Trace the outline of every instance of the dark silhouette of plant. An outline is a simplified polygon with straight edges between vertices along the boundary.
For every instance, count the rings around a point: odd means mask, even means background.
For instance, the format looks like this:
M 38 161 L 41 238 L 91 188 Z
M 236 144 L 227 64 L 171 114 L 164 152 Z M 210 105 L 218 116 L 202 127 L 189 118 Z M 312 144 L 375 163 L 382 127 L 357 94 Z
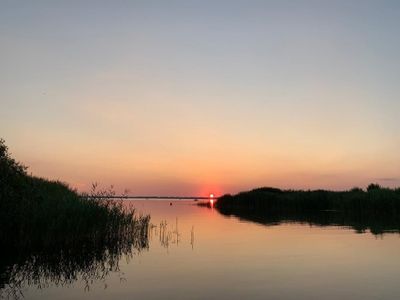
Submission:
M 381 186 L 380 185 L 375 183 L 372 183 L 368 185 L 367 190 L 369 192 L 375 190 L 380 190 L 381 188 Z
M 246 192 L 242 192 L 235 195 L 225 195 L 219 198 L 213 206 L 223 214 L 236 216 L 240 218 L 270 225 L 282 222 L 298 222 L 324 226 L 329 225 L 339 225 L 353 228 L 358 232 L 363 232 L 368 229 L 375 234 L 380 234 L 386 232 L 400 232 L 400 196 L 399 189 L 383 188 L 376 184 L 370 184 L 365 192 L 359 188 L 354 188 L 349 191 L 342 191 L 338 192 L 321 190 L 307 191 L 282 190 L 271 188 L 259 188 Z M 207 202 L 199 205 L 211 206 Z
M 4 139 L 0 139 L 0 173 L 3 178 L 5 178 L 7 174 L 8 175 L 13 174 L 17 174 L 21 175 L 25 174 L 26 167 L 20 163 L 16 162 L 10 155 L 8 151 L 8 147 L 5 144 L 5 143 Z
M 365 191 L 361 188 L 357 187 L 354 187 L 349 191 L 355 193 L 361 193 Z
M 122 201 L 110 200 L 106 198 L 115 195 L 112 189 L 100 192 L 95 184 L 90 194 L 80 195 L 64 183 L 26 175 L 26 167 L 12 158 L 4 141 L 0 139 L 0 247 L 2 254 L 0 258 L 0 297 L 5 294 L 13 298 L 18 297 L 21 289 L 25 283 L 34 284 L 40 287 L 51 282 L 57 284 L 67 284 L 77 279 L 78 275 L 87 279 L 88 284 L 93 279 L 105 277 L 109 271 L 118 269 L 117 261 L 121 255 L 129 255 L 133 249 L 139 250 L 148 247 L 148 236 L 149 216 L 137 216 L 134 210 L 123 206 Z

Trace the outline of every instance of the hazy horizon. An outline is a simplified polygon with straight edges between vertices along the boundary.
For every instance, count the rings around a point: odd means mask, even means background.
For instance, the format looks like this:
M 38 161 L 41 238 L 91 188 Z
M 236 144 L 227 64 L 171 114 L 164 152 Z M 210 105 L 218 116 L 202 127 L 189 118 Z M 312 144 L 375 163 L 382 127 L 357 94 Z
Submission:
M 398 57 L 400 52 L 400 1 L 104 1 L 33 2 L 2 1 L 0 5 L 0 137 L 5 139 L 14 157 L 25 164 L 34 175 L 65 181 L 81 191 L 87 190 L 93 181 L 105 186 L 114 185 L 118 192 L 127 189 L 133 194 L 200 195 L 232 193 L 261 186 L 309 189 L 344 189 L 376 182 L 384 186 L 400 186 L 400 140 L 398 115 L 400 110 L 400 61 Z

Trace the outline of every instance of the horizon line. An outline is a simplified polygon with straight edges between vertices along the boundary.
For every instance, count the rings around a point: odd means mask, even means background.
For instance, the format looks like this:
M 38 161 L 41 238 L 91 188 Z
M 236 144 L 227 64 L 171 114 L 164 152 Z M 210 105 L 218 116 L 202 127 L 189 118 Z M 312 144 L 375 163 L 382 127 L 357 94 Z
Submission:
M 117 196 L 119 195 L 107 196 L 97 196 L 87 195 L 83 195 L 81 196 L 91 198 L 112 199 L 165 199 L 186 200 L 203 200 L 216 199 L 220 198 L 216 196 L 211 197 L 199 196 L 148 196 L 143 196 L 127 195 L 123 195 Z

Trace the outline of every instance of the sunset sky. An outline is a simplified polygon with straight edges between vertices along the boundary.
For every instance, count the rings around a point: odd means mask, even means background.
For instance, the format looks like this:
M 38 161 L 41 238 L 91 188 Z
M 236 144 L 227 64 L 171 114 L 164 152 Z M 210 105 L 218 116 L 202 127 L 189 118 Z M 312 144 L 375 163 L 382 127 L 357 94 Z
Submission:
M 0 137 L 5 139 L 14 157 L 26 164 L 34 175 L 63 180 L 83 192 L 95 181 L 104 186 L 113 184 L 118 192 L 128 188 L 131 194 L 195 195 L 231 193 L 260 186 L 275 186 L 283 188 L 316 188 L 345 189 L 377 182 L 385 186 L 400 186 L 400 7 L 400 1 L 129 1 L 12 1 L 0 1 Z

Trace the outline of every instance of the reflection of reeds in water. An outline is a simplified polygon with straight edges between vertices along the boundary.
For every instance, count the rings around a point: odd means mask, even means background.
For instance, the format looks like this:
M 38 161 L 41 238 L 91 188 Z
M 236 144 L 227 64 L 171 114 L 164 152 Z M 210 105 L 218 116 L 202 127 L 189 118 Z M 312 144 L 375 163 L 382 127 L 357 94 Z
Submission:
M 134 252 L 148 247 L 148 232 L 149 216 L 137 216 L 134 210 L 126 209 L 121 201 L 105 199 L 115 195 L 114 190 L 98 191 L 95 184 L 90 195 L 80 195 L 63 183 L 35 177 L 27 174 L 26 167 L 14 160 L 10 155 L 4 141 L 0 138 L 0 248 L 2 252 L 0 259 L 0 297 L 19 298 L 23 287 L 33 285 L 40 288 L 50 285 L 67 285 L 81 279 L 86 285 L 86 290 L 94 280 L 105 280 L 109 273 L 114 271 L 119 272 L 118 262 L 122 255 L 131 256 Z
M 42 225 L 29 228 L 29 230 L 20 232 L 18 238 L 10 236 L 8 232 L 1 232 L 0 245 L 3 253 L 0 257 L 0 298 L 13 299 L 23 298 L 23 289 L 28 286 L 33 286 L 40 289 L 53 285 L 58 286 L 66 286 L 78 281 L 84 283 L 86 292 L 94 282 L 103 282 L 105 288 L 107 287 L 106 280 L 111 273 L 115 273 L 123 281 L 123 274 L 120 270 L 119 265 L 120 258 L 124 257 L 129 261 L 136 253 L 148 248 L 148 232 L 150 217 L 136 214 L 134 209 L 122 206 L 122 202 L 96 198 L 99 196 L 110 195 L 110 191 L 93 192 L 90 199 L 87 200 L 89 204 L 88 213 L 101 209 L 103 213 L 95 223 L 81 223 L 87 215 L 83 214 L 70 217 L 70 222 L 76 221 L 73 229 L 64 222 L 65 216 L 60 216 L 58 227 Z M 94 207 L 91 212 L 90 207 Z
M 56 241 L 47 241 L 46 246 L 41 245 L 37 248 L 27 249 L 15 249 L 2 254 L 2 260 L 0 264 L 0 272 L 2 276 L 0 284 L 0 298 L 9 298 L 14 299 L 23 297 L 23 289 L 27 286 L 34 286 L 39 289 L 45 288 L 52 285 L 59 286 L 64 286 L 72 284 L 77 281 L 83 282 L 87 291 L 94 282 L 103 282 L 106 289 L 106 280 L 111 273 L 115 273 L 121 280 L 125 280 L 119 266 L 119 262 L 122 257 L 129 259 L 142 250 L 148 248 L 148 220 L 144 218 L 137 218 L 129 227 L 121 228 L 119 232 L 110 233 L 106 236 L 88 236 L 84 239 L 79 238 L 75 240 L 71 237 L 66 238 L 64 242 Z
M 194 248 L 194 226 L 192 226 L 191 231 L 191 243 L 190 241 L 191 245 L 193 251 Z
M 162 246 L 168 248 L 171 240 L 172 240 L 172 232 L 168 230 L 167 222 L 165 221 L 161 221 L 160 223 L 159 240 Z
M 151 241 L 154 237 L 157 238 L 161 246 L 168 249 L 171 244 L 176 244 L 178 247 L 181 242 L 181 234 L 179 230 L 178 221 L 177 217 L 175 221 L 175 226 L 171 228 L 168 224 L 166 220 L 162 220 L 158 225 L 150 224 L 149 229 L 149 237 Z M 190 243 L 193 250 L 194 244 L 194 228 L 192 225 Z

